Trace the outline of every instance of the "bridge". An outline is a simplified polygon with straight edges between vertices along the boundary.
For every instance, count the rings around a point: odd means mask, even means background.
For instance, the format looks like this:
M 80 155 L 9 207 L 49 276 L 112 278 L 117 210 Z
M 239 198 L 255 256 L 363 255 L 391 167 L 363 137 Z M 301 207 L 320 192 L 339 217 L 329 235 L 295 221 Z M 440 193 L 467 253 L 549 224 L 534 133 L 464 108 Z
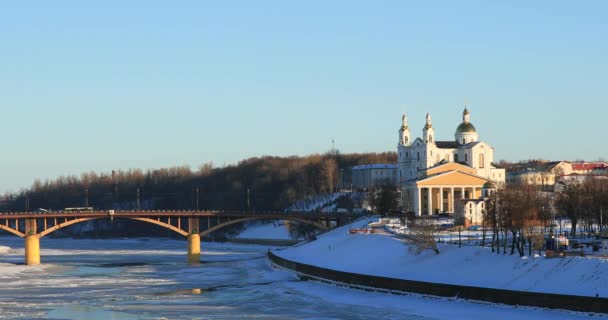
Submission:
M 337 227 L 359 216 L 352 214 L 339 213 L 281 212 L 257 212 L 203 211 L 124 211 L 106 210 L 104 211 L 69 212 L 64 211 L 37 213 L 28 212 L 0 213 L 0 229 L 25 239 L 25 265 L 39 265 L 41 261 L 40 254 L 40 239 L 53 232 L 72 225 L 87 221 L 98 219 L 129 219 L 154 224 L 175 232 L 187 238 L 188 263 L 199 264 L 201 255 L 200 238 L 227 226 L 243 222 L 257 220 L 288 220 L 313 225 L 323 230 L 331 228 L 333 221 Z

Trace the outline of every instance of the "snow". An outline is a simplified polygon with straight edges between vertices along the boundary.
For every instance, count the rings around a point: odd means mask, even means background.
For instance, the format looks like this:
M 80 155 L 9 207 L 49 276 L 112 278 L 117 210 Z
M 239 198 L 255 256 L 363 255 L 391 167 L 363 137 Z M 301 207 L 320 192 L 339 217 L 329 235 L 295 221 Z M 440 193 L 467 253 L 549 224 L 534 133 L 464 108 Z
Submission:
M 247 225 L 245 230 L 238 234 L 235 238 L 250 239 L 257 239 L 290 240 L 292 239 L 286 226 L 284 221 L 275 221 L 272 223 L 264 223 L 262 224 L 258 223 Z
M 357 290 L 311 281 L 300 281 L 292 272 L 273 268 L 265 258 L 267 246 L 217 243 L 202 243 L 204 264 L 195 267 L 185 264 L 185 241 L 162 239 L 55 239 L 45 238 L 42 243 L 43 265 L 34 267 L 8 263 L 0 263 L 0 282 L 4 283 L 0 291 L 0 319 L 118 319 L 122 320 L 139 319 L 269 319 L 472 319 L 548 319 L 556 320 L 608 318 L 604 316 L 535 308 L 527 308 L 417 295 L 395 295 Z M 23 240 L 15 237 L 0 238 L 8 253 L 0 255 L 0 262 L 14 261 L 23 262 Z M 356 222 L 357 227 L 366 225 L 365 221 Z
M 363 307 L 368 310 L 372 306 L 377 310 L 373 317 L 377 319 L 404 319 L 403 313 L 413 315 L 405 319 L 440 319 L 459 320 L 482 319 L 507 319 L 511 320 L 550 319 L 554 320 L 563 319 L 582 319 L 586 318 L 593 319 L 597 318 L 604 319 L 603 315 L 591 315 L 574 312 L 523 307 L 511 307 L 511 306 L 434 297 L 412 294 L 403 296 L 389 294 L 346 289 L 328 284 L 307 282 L 303 283 L 289 282 L 284 284 L 303 294 L 321 297 L 325 302 L 339 305 L 346 304 L 350 305 L 356 310 Z M 361 317 L 366 320 L 372 317 Z
M 429 250 L 419 254 L 414 254 L 412 246 L 392 236 L 376 234 L 348 234 L 350 228 L 365 228 L 376 219 L 366 219 L 334 230 L 319 236 L 316 241 L 275 252 L 286 259 L 336 270 L 412 280 L 535 292 L 571 294 L 575 295 L 608 297 L 608 260 L 603 259 L 574 257 L 551 259 L 540 257 L 523 257 L 491 253 L 490 249 L 473 246 L 461 247 L 444 244 L 438 245 L 441 252 L 438 256 Z
M 358 170 L 375 169 L 396 169 L 399 167 L 395 164 L 366 164 L 368 165 L 363 165 L 355 166 L 350 169 L 354 170 Z
M 342 196 L 346 195 L 348 193 L 340 192 L 335 192 L 337 193 L 316 195 L 306 199 L 298 201 L 288 208 L 287 207 L 287 211 L 310 212 L 318 210 L 322 210 L 324 212 L 331 212 L 335 210 L 335 205 L 331 204 Z

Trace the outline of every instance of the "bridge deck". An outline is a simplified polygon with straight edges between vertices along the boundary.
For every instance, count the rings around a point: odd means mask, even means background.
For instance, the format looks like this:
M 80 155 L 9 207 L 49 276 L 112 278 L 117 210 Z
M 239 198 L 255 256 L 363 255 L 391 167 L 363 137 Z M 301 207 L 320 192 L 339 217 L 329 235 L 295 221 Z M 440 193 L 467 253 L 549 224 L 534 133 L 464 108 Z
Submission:
M 338 217 L 351 217 L 356 215 L 349 213 L 330 213 L 308 212 L 279 212 L 281 211 L 255 212 L 221 211 L 171 211 L 167 210 L 137 211 L 115 211 L 112 214 L 110 210 L 99 210 L 95 211 L 71 212 L 62 211 L 37 213 L 29 212 L 20 212 L 0 213 L 0 219 L 33 218 L 72 218 L 95 217 L 99 218 L 106 217 L 124 218 L 141 217 L 236 217 L 257 217 L 262 218 L 267 217 L 273 219 L 279 217 L 293 218 L 322 219 L 334 219 Z

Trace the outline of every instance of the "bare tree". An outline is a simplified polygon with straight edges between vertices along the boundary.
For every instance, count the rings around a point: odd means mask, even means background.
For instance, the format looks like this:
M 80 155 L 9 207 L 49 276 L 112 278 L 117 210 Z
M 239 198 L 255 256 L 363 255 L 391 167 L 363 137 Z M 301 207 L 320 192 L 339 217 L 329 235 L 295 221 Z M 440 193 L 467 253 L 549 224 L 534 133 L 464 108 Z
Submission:
M 411 238 L 416 247 L 416 253 L 418 254 L 426 250 L 431 250 L 438 254 L 440 253 L 437 244 L 435 236 L 437 229 L 430 219 L 415 219 L 415 226 L 412 231 Z
M 332 158 L 328 158 L 323 161 L 322 169 L 323 175 L 325 179 L 326 188 L 329 193 L 333 193 L 335 187 L 337 183 L 338 171 L 338 165 L 336 161 Z
M 212 173 L 213 169 L 213 162 L 208 162 L 201 164 L 199 167 L 199 174 L 204 177 L 209 175 Z
M 584 200 L 584 191 L 582 185 L 575 183 L 566 186 L 563 191 L 559 193 L 557 204 L 558 208 L 570 219 L 572 227 L 571 232 L 571 236 L 575 237 L 578 223 L 582 215 L 583 206 Z

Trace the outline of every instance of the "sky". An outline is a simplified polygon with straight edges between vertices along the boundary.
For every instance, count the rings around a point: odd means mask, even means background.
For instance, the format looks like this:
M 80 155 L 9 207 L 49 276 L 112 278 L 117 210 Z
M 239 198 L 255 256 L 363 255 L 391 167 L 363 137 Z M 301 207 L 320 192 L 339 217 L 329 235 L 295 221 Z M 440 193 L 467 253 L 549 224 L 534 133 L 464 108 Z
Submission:
M 211 160 L 217 167 L 258 155 L 304 155 L 328 151 L 333 143 L 343 153 L 395 151 L 402 113 L 407 113 L 413 136 L 420 136 L 426 113 L 430 111 L 438 140 L 452 140 L 466 101 L 481 139 L 495 147 L 496 159 L 515 161 L 531 159 L 570 160 L 608 158 L 608 132 L 606 128 L 608 92 L 608 1 L 315 1 L 137 1 L 22 1 L 0 2 L 0 115 L 2 138 L 0 142 L 0 193 L 28 188 L 34 180 L 92 171 L 189 165 L 194 168 Z

